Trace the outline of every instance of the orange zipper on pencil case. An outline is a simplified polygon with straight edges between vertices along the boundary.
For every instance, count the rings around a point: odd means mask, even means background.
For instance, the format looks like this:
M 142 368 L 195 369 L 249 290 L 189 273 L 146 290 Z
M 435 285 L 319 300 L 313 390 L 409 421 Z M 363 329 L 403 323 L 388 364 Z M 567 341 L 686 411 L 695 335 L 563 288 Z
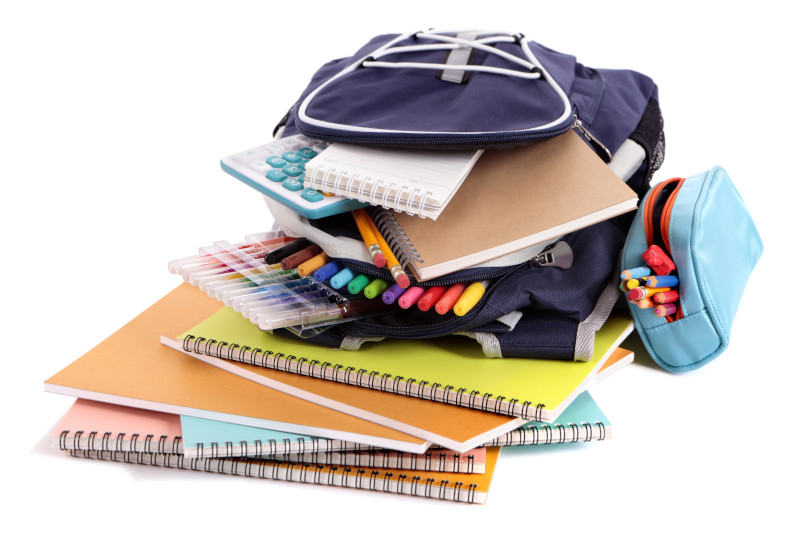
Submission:
M 648 196 L 643 207 L 643 219 L 647 248 L 654 244 L 662 245 L 662 249 L 672 260 L 669 238 L 669 228 L 672 211 L 679 191 L 685 178 L 673 178 L 657 184 Z M 667 323 L 683 317 L 682 308 L 678 300 L 676 314 L 666 316 Z M 656 242 L 655 225 L 659 226 L 659 236 L 662 242 Z M 662 204 L 661 198 L 666 189 L 671 189 Z

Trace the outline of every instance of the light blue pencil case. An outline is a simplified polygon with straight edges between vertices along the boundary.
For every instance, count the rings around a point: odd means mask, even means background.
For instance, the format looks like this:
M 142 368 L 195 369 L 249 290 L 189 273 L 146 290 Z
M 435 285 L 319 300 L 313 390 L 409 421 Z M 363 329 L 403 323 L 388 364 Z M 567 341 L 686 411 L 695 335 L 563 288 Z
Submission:
M 658 296 L 658 279 L 633 276 L 634 281 L 623 280 L 621 287 L 626 291 L 628 302 L 638 333 L 652 357 L 662 367 L 673 372 L 683 372 L 701 367 L 721 354 L 728 346 L 733 320 L 748 279 L 763 250 L 763 244 L 748 210 L 725 170 L 717 166 L 709 171 L 687 178 L 676 178 L 659 183 L 650 190 L 642 201 L 629 232 L 622 254 L 621 265 L 623 274 L 646 265 L 643 255 L 655 244 L 667 257 L 657 255 L 652 259 L 653 249 L 648 252 L 652 275 L 663 275 L 674 263 L 674 270 L 669 273 L 679 279 L 677 286 L 671 289 L 667 281 L 661 289 L 665 296 Z M 675 297 L 677 301 L 661 302 Z M 632 290 L 639 283 L 641 290 Z

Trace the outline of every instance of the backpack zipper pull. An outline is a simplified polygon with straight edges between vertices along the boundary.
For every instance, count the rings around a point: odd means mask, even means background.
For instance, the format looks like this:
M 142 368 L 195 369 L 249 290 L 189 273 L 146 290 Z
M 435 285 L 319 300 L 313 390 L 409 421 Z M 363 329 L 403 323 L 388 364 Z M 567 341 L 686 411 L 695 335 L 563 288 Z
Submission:
M 612 159 L 612 155 L 609 149 L 593 136 L 585 127 L 580 119 L 576 115 L 575 118 L 574 128 L 586 139 L 596 152 L 606 163 L 610 163 Z
M 548 267 L 552 266 L 562 269 L 566 269 L 570 268 L 573 262 L 573 253 L 571 248 L 568 243 L 561 241 L 554 246 L 544 251 L 531 259 L 529 263 L 532 266 L 537 266 Z

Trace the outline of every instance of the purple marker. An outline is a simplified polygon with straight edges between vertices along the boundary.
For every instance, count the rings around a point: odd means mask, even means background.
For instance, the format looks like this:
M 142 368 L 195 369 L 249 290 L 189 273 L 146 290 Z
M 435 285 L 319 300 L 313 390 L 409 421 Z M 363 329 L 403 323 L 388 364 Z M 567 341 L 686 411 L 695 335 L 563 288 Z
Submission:
M 391 304 L 395 302 L 405 291 L 401 286 L 395 283 L 385 291 L 383 293 L 381 296 L 382 299 L 385 304 Z

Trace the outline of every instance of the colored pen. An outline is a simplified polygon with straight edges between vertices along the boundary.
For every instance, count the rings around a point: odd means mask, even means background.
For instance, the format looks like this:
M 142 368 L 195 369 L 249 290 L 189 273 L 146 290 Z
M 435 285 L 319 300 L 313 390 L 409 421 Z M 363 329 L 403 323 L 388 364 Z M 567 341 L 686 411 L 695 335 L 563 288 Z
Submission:
M 268 253 L 264 257 L 265 264 L 273 264 L 278 263 L 283 259 L 307 247 L 312 244 L 307 238 L 299 238 L 273 251 Z
M 442 315 L 450 311 L 462 295 L 466 288 L 466 284 L 462 283 L 458 283 L 448 287 L 444 294 L 443 294 L 435 305 L 436 312 Z
M 347 284 L 347 290 L 352 294 L 357 294 L 361 293 L 370 282 L 370 278 L 363 274 L 359 274 L 352 280 Z
M 446 290 L 448 288 L 444 286 L 435 286 L 427 289 L 417 302 L 417 307 L 422 311 L 427 311 L 434 307 Z
M 375 266 L 382 268 L 386 266 L 387 262 L 376 237 L 375 233 L 374 224 L 370 224 L 371 218 L 364 208 L 353 210 L 352 214 L 359 232 L 361 235 L 366 247 L 372 258 Z
M 332 277 L 330 279 L 330 284 L 334 289 L 338 289 L 344 287 L 351 281 L 355 278 L 355 273 L 349 268 L 346 267 L 342 269 Z
M 465 290 L 453 307 L 454 313 L 458 316 L 463 316 L 472 309 L 473 309 L 483 296 L 489 283 L 487 280 L 470 284 Z
M 317 270 L 329 262 L 329 258 L 325 252 L 321 252 L 303 263 L 297 266 L 297 271 L 300 276 L 305 277 L 312 275 Z
M 651 272 L 648 267 L 642 266 L 643 267 L 638 267 L 627 270 L 622 271 L 620 278 L 624 281 L 626 281 L 634 278 L 638 278 L 642 277 L 649 276 Z
M 323 252 L 319 245 L 313 244 L 296 252 L 287 257 L 283 258 L 280 262 L 281 267 L 285 270 L 290 270 L 295 268 L 306 261 Z
M 320 282 L 324 282 L 330 279 L 334 275 L 340 271 L 344 267 L 336 260 L 332 260 L 313 272 L 312 276 L 315 281 Z
M 386 304 L 393 304 L 405 291 L 405 289 L 396 283 L 392 285 L 392 286 L 385 290 L 381 296 L 382 300 Z
M 397 301 L 400 307 L 404 309 L 408 309 L 409 308 L 416 303 L 425 291 L 425 289 L 419 286 L 415 286 L 407 289 L 404 294 L 399 297 Z
M 679 282 L 677 276 L 671 275 L 665 275 L 663 276 L 651 276 L 647 277 L 645 282 L 648 287 L 676 287 Z
M 380 278 L 376 278 L 369 283 L 364 289 L 364 293 L 365 297 L 372 299 L 377 297 L 384 293 L 388 286 L 388 282 Z

